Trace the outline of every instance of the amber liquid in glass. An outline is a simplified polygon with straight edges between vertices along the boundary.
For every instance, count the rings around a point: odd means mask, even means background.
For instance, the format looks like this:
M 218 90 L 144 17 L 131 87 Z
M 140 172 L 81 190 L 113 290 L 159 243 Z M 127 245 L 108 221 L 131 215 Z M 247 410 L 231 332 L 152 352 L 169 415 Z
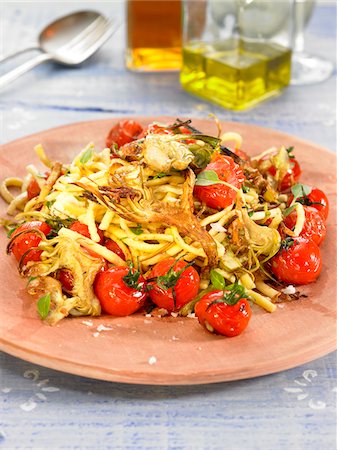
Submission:
M 181 15 L 181 0 L 151 0 L 127 0 L 127 47 L 126 64 L 129 69 L 143 71 L 179 70 L 181 66 L 181 38 L 182 34 Z

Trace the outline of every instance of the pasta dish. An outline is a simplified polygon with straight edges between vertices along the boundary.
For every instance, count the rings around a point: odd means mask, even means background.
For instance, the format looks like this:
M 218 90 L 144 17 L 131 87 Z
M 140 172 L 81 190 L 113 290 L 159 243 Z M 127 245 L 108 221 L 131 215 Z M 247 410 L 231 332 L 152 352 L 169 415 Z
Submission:
M 295 286 L 315 281 L 321 270 L 320 244 L 325 237 L 328 202 L 324 193 L 317 188 L 298 183 L 301 170 L 291 148 L 273 147 L 251 158 L 242 150 L 242 137 L 234 132 L 222 132 L 219 123 L 217 137 L 206 135 L 192 126 L 190 121 L 177 120 L 172 124 L 152 123 L 144 128 L 131 119 L 118 123 L 110 130 L 106 148 L 98 151 L 91 142 L 69 164 L 50 160 L 42 145 L 37 145 L 35 150 L 46 171 L 41 173 L 34 165 L 27 166 L 27 176 L 23 179 L 12 177 L 2 181 L 0 194 L 8 204 L 7 215 L 16 217 L 1 219 L 9 237 L 7 252 L 17 257 L 19 274 L 27 279 L 27 291 L 36 298 L 38 314 L 47 323 L 53 325 L 68 316 L 128 315 L 138 311 L 160 315 L 196 315 L 207 330 L 228 336 L 236 336 L 247 326 L 251 315 L 251 302 L 271 313 L 275 311 L 277 302 L 299 298 Z

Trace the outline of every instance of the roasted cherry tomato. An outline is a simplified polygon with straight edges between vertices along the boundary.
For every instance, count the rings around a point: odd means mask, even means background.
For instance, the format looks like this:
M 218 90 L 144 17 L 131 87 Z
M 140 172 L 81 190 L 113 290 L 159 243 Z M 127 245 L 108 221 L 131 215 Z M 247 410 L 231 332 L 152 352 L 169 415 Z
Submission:
M 69 228 L 69 229 L 78 233 L 90 239 L 91 239 L 90 233 L 87 225 L 82 223 L 78 221 L 75 221 Z M 98 243 L 101 244 L 103 244 L 104 240 L 104 235 L 102 231 L 102 230 L 99 229 L 97 225 L 96 224 L 97 231 L 100 239 Z
M 236 196 L 236 191 L 226 185 L 220 184 L 215 184 L 207 186 L 195 186 L 194 191 L 194 196 L 211 208 L 218 209 L 222 209 L 234 203 Z M 219 179 L 228 183 L 237 188 L 240 188 L 245 179 L 243 172 L 239 165 L 234 162 L 232 158 L 220 154 L 216 154 L 211 162 L 206 167 L 203 171 L 215 171 Z
M 195 307 L 195 313 L 201 325 L 203 325 L 208 331 L 231 337 L 239 335 L 247 326 L 251 317 L 251 308 L 246 298 L 238 298 L 238 301 L 234 305 L 226 303 L 226 291 L 218 290 L 209 293 L 202 297 L 200 301 L 198 301 Z
M 30 200 L 38 196 L 41 190 L 40 187 L 35 178 L 33 178 L 30 182 L 27 187 L 27 196 L 28 200 Z
M 156 264 L 151 271 L 148 278 L 148 286 L 150 298 L 156 305 L 169 311 L 179 310 L 183 306 L 194 298 L 199 291 L 200 279 L 198 272 L 192 267 L 187 265 L 185 261 L 176 259 L 172 257 L 164 260 Z
M 99 273 L 98 274 L 95 279 L 94 286 L 95 293 L 101 304 L 103 311 L 110 315 L 121 316 L 126 316 L 135 312 L 144 305 L 147 294 L 145 288 L 145 280 L 136 270 L 126 267 L 114 267 Z
M 322 216 L 315 208 L 308 206 L 303 206 L 305 213 L 305 222 L 301 232 L 300 236 L 311 239 L 318 245 L 325 239 L 326 233 L 326 227 L 325 222 Z M 284 223 L 289 230 L 293 230 L 296 224 L 297 218 L 297 213 L 295 209 L 284 219 Z
M 114 253 L 118 256 L 125 261 L 126 260 L 125 255 L 121 248 L 120 247 L 116 242 L 110 239 L 105 239 L 104 246 Z
M 287 238 L 283 241 L 281 250 L 271 259 L 270 269 L 279 281 L 290 284 L 307 284 L 316 280 L 321 273 L 322 265 L 320 250 L 317 244 L 313 241 L 303 237 L 297 237 L 293 238 Z
M 133 120 L 124 120 L 126 121 L 121 121 L 114 125 L 111 129 L 106 139 L 106 146 L 110 148 L 113 144 L 117 144 L 119 148 L 120 147 L 134 140 L 138 139 L 143 130 L 142 126 L 137 122 Z
M 327 219 L 329 212 L 329 202 L 327 197 L 323 191 L 317 188 L 313 187 L 310 193 L 303 197 L 298 198 L 297 201 L 307 206 L 311 206 L 320 212 L 325 221 Z M 288 207 L 293 199 L 293 195 L 291 194 L 288 201 Z
M 28 200 L 30 200 L 38 196 L 41 190 L 39 185 L 35 178 L 33 178 L 30 182 L 27 187 L 27 196 Z M 49 177 L 50 173 L 48 172 L 46 172 L 43 177 L 45 180 Z
M 297 183 L 299 179 L 302 172 L 299 164 L 297 160 L 293 157 L 291 158 L 290 159 L 290 167 L 285 175 L 279 184 L 279 190 L 281 191 L 285 191 L 291 188 L 291 186 L 292 186 Z M 273 166 L 271 166 L 268 171 L 272 176 L 276 176 L 277 169 Z
M 12 234 L 11 238 L 12 240 L 11 251 L 19 262 L 24 254 L 29 251 L 23 260 L 23 264 L 27 264 L 28 261 L 39 261 L 42 251 L 35 249 L 39 244 L 42 240 L 40 236 L 32 231 L 32 232 L 26 231 L 35 229 L 40 231 L 46 235 L 50 234 L 51 228 L 47 223 L 40 221 L 33 221 L 25 222 L 15 230 Z M 20 233 L 24 231 L 28 232 L 21 234 Z
M 74 286 L 74 278 L 71 271 L 67 269 L 59 269 L 57 273 L 57 279 L 61 282 L 63 289 L 67 292 L 71 292 Z

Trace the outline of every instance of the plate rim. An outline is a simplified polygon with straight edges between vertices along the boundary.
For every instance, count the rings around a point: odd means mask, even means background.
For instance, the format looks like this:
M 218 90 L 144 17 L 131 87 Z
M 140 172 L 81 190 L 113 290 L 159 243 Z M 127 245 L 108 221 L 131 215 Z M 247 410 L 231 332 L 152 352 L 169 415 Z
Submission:
M 190 373 L 185 375 L 188 381 L 184 380 L 184 375 L 173 375 L 156 372 L 150 380 L 147 371 L 138 370 L 127 376 L 119 369 L 107 368 L 100 368 L 92 365 L 71 361 L 57 357 L 49 358 L 38 351 L 26 349 L 5 339 L 0 336 L 0 350 L 13 356 L 51 369 L 79 376 L 113 382 L 149 385 L 179 385 L 206 384 L 246 379 L 277 373 L 309 362 L 314 359 L 309 356 L 312 351 L 312 346 L 300 355 L 295 363 L 285 364 L 286 354 L 277 359 L 277 367 L 269 371 L 264 368 L 266 362 L 255 364 L 255 371 L 248 367 L 249 374 L 224 375 L 220 368 L 212 374 L 212 380 L 207 373 L 208 380 L 204 380 L 206 371 L 193 372 L 193 380 Z M 51 132 L 55 132 L 76 126 L 101 124 L 129 119 L 156 120 L 154 115 L 124 115 L 108 118 L 74 122 L 42 130 L 2 144 L 4 150 L 9 146 L 15 145 L 38 136 L 40 140 Z M 320 151 L 336 158 L 336 152 L 291 134 L 268 127 L 236 121 L 230 121 L 219 119 L 220 123 L 232 126 L 237 125 L 263 132 L 272 132 L 290 139 L 295 138 L 298 143 L 316 148 Z M 337 340 L 332 336 L 325 344 L 324 350 L 319 350 L 321 346 L 315 345 L 315 359 L 322 357 L 337 349 Z M 212 118 L 193 117 L 190 119 L 212 124 Z M 174 120 L 174 116 L 160 116 L 160 120 Z M 61 362 L 66 369 L 57 367 Z M 87 373 L 82 373 L 85 366 Z M 177 380 L 172 382 L 172 376 Z M 170 381 L 166 380 L 171 377 Z

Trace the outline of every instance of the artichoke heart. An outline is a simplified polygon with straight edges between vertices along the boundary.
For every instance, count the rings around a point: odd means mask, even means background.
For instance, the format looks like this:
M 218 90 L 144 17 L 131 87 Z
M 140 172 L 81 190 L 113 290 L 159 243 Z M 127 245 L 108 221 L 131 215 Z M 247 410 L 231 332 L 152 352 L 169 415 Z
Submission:
M 170 169 L 185 170 L 194 159 L 193 153 L 188 149 L 187 145 L 172 138 L 172 136 L 166 135 L 148 135 L 144 141 L 143 154 L 146 164 L 155 171 L 167 173 Z
M 242 217 L 244 224 L 249 236 L 249 243 L 251 248 L 259 254 L 262 254 L 268 257 L 268 259 L 275 255 L 279 249 L 281 244 L 281 238 L 279 233 L 276 229 L 263 226 L 256 224 L 249 216 L 246 210 L 242 210 Z
M 29 292 L 32 294 L 39 294 L 43 295 L 49 293 L 51 297 L 51 307 L 45 322 L 53 325 L 69 314 L 74 316 L 91 315 L 95 316 L 101 314 L 101 309 L 99 301 L 95 295 L 93 289 L 94 278 L 102 266 L 102 259 L 93 257 L 82 248 L 78 241 L 62 235 L 60 235 L 39 245 L 43 251 L 42 260 L 29 266 L 25 274 L 26 275 L 37 278 L 29 283 Z M 55 272 L 60 269 L 65 269 L 70 270 L 73 277 L 73 287 L 70 298 L 62 293 L 61 283 L 56 279 L 48 275 Z

